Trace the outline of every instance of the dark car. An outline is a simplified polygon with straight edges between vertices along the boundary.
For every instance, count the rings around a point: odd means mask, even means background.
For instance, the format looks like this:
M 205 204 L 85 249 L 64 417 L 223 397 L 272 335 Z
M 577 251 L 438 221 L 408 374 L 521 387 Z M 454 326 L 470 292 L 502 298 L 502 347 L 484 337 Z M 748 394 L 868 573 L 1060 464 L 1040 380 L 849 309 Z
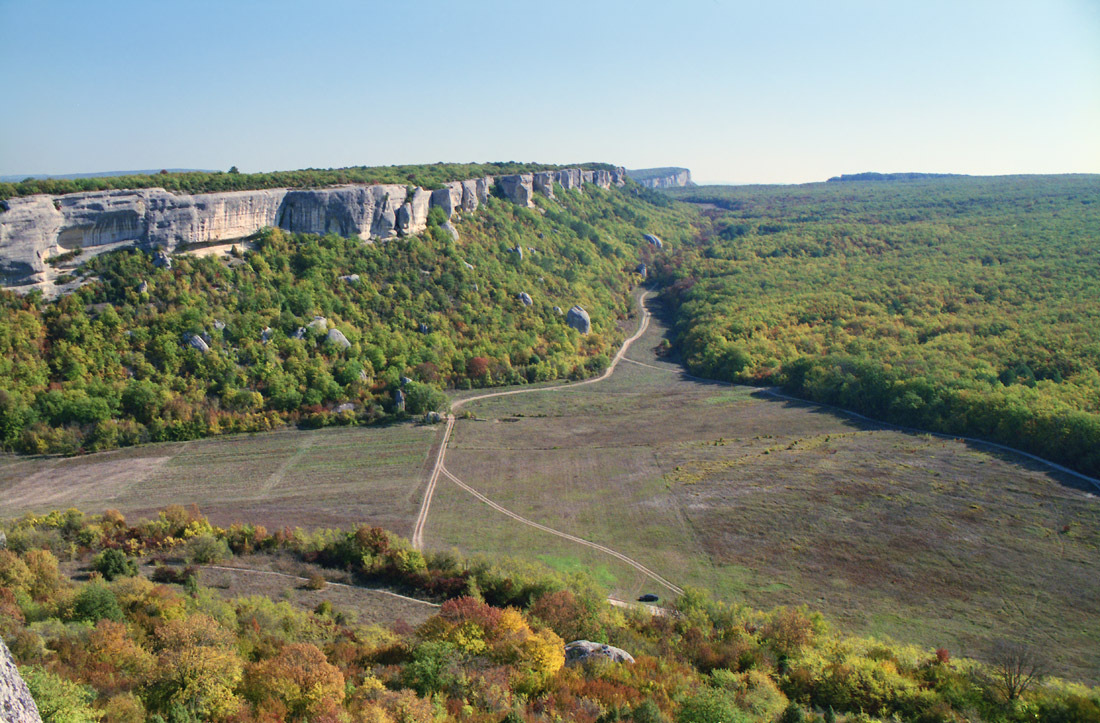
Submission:
M 656 602 L 660 599 L 657 595 L 649 593 L 651 594 L 645 594 L 636 599 L 640 602 L 644 602 L 649 603 Z

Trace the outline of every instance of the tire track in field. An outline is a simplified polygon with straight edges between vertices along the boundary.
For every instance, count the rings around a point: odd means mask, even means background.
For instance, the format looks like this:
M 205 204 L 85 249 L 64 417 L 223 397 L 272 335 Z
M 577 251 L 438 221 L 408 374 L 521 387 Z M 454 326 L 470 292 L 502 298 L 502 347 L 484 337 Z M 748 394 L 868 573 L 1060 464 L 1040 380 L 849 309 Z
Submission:
M 452 413 L 447 416 L 447 424 L 414 528 L 412 542 L 415 549 L 423 549 L 423 536 L 432 500 L 440 475 L 445 476 L 459 487 L 490 507 L 521 523 L 562 538 L 591 548 L 609 555 L 623 562 L 677 594 L 684 593 L 681 588 L 635 560 L 610 548 L 549 527 L 523 517 L 499 505 L 464 482 L 444 467 L 447 446 L 456 420 L 453 412 L 466 403 L 491 398 L 531 393 L 567 391 L 579 387 L 604 381 L 612 375 L 632 344 L 648 330 L 651 316 L 643 301 L 644 293 L 638 297 L 638 305 L 642 315 L 642 321 L 634 334 L 625 340 L 608 367 L 600 376 L 584 381 L 530 389 L 523 389 L 486 393 L 455 401 L 452 405 Z

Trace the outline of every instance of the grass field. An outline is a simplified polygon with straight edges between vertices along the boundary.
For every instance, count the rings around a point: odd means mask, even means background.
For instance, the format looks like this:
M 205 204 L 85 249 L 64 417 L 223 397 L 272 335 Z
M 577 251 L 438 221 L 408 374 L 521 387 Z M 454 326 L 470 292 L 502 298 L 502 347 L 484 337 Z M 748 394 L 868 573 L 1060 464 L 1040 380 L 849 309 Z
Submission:
M 457 423 L 446 467 L 488 497 L 525 517 L 614 548 L 678 583 L 707 587 L 721 597 L 761 607 L 807 603 L 851 631 L 892 637 L 979 656 L 994 637 L 1020 637 L 1051 653 L 1060 671 L 1078 678 L 1100 681 L 1100 505 L 1093 489 L 1010 455 L 995 454 L 959 441 L 892 431 L 810 405 L 777 400 L 756 390 L 691 381 L 652 353 L 662 332 L 658 324 L 627 355 L 661 370 L 624 363 L 609 381 L 595 385 L 473 402 L 464 407 L 477 417 Z M 427 528 L 428 543 L 482 553 L 537 557 L 563 570 L 586 566 L 622 596 L 664 591 L 629 568 L 492 512 L 453 485 L 441 486 Z
M 246 519 L 272 527 L 348 526 L 362 522 L 380 525 L 401 534 L 409 534 L 417 509 L 429 448 L 438 435 L 434 428 L 407 424 L 375 428 L 334 428 L 312 431 L 289 430 L 260 435 L 243 435 L 184 443 L 158 444 L 69 459 L 4 457 L 0 462 L 0 496 L 4 501 L 3 517 L 75 506 L 92 513 L 113 507 L 128 515 L 147 514 L 169 504 L 195 504 L 218 525 Z
M 778 400 L 753 389 L 690 380 L 653 352 L 665 332 L 658 322 L 626 355 L 650 367 L 624 362 L 609 380 L 597 384 L 472 402 L 463 408 L 476 416 L 458 421 L 445 463 L 450 471 L 498 503 L 530 519 L 614 548 L 677 583 L 706 587 L 722 598 L 762 607 L 807 603 L 850 632 L 884 635 L 980 657 L 991 639 L 1004 636 L 1026 639 L 1048 653 L 1058 673 L 1100 683 L 1100 503 L 1095 490 L 1037 464 L 956 441 L 893 431 L 806 404 Z M 141 447 L 74 459 L 0 459 L 0 491 L 4 516 L 76 505 L 90 512 L 115 507 L 132 516 L 171 503 L 196 504 L 220 524 L 246 519 L 272 526 L 347 526 L 364 520 L 409 535 L 438 437 L 438 428 L 402 426 L 298 431 Z M 667 592 L 633 569 L 604 554 L 541 532 L 495 512 L 447 480 L 441 480 L 428 519 L 426 542 L 430 548 L 538 559 L 564 572 L 585 570 L 621 597 Z M 294 585 L 271 579 L 276 594 Z

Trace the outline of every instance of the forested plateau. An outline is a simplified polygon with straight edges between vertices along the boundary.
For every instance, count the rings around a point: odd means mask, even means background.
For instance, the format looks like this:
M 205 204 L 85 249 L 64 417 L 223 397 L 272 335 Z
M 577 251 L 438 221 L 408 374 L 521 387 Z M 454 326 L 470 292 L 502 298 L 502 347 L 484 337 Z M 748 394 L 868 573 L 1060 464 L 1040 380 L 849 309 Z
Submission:
M 1096 477 L 1100 467 L 1100 176 L 915 177 L 895 174 L 884 179 L 784 187 L 702 187 L 668 190 L 669 197 L 699 203 L 709 223 L 701 243 L 681 246 L 654 266 L 669 301 L 676 309 L 676 339 L 690 369 L 700 375 L 745 383 L 778 385 L 797 396 L 846 408 L 886 421 L 956 435 L 977 437 L 1034 453 Z

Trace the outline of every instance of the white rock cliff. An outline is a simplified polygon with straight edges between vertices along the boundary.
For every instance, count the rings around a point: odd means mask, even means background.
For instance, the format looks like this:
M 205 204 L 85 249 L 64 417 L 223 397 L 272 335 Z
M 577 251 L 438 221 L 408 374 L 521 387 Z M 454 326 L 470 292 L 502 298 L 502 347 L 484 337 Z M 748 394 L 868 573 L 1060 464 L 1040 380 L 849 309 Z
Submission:
M 318 189 L 274 189 L 196 194 L 174 194 L 160 188 L 17 197 L 0 203 L 0 285 L 27 291 L 36 288 L 51 289 L 53 280 L 62 273 L 46 261 L 79 248 L 84 257 L 124 247 L 160 248 L 170 253 L 185 245 L 233 241 L 250 236 L 265 227 L 276 227 L 287 231 L 381 240 L 425 231 L 429 209 L 440 208 L 449 220 L 456 211 L 471 212 L 486 202 L 497 180 L 505 197 L 515 203 L 531 207 L 536 191 L 552 199 L 556 182 L 566 189 L 577 189 L 587 182 L 604 188 L 625 183 L 626 170 L 619 168 L 612 171 L 571 169 L 499 177 L 485 177 L 449 183 L 434 191 L 397 185 L 343 186 Z

